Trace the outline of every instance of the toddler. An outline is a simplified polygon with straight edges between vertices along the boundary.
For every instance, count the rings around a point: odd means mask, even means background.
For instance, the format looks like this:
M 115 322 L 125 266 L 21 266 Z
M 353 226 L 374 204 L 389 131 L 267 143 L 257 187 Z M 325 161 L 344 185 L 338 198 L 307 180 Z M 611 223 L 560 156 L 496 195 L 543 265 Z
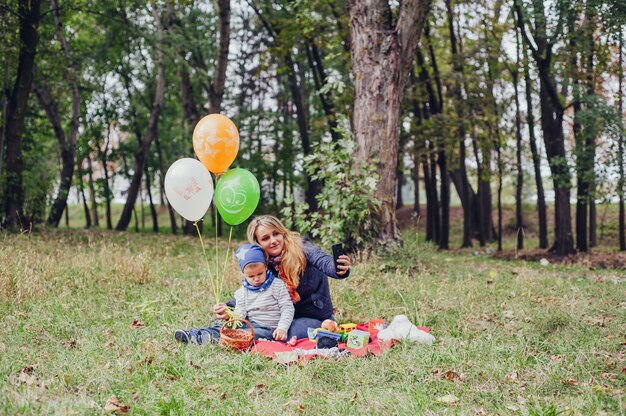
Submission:
M 243 275 L 242 287 L 235 292 L 236 306 L 234 312 L 238 318 L 247 319 L 253 327 L 255 340 L 261 338 L 279 340 L 286 340 L 288 330 L 292 322 L 295 310 L 288 290 L 284 282 L 268 269 L 265 255 L 261 247 L 255 244 L 243 244 L 235 252 Z M 179 342 L 203 344 L 219 342 L 219 331 L 223 322 L 217 324 L 206 328 L 182 330 L 176 331 L 175 337 Z

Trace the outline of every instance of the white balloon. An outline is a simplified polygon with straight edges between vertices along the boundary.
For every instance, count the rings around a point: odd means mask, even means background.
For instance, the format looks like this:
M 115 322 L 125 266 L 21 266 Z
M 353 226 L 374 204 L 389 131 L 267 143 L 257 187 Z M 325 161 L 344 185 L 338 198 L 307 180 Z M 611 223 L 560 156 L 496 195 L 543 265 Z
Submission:
M 169 168 L 166 174 L 164 184 L 166 195 L 171 205 L 181 216 L 190 221 L 196 221 L 204 217 L 205 214 L 210 206 L 214 192 L 213 181 L 209 172 L 201 162 L 195 159 L 189 158 L 183 158 L 174 162 Z

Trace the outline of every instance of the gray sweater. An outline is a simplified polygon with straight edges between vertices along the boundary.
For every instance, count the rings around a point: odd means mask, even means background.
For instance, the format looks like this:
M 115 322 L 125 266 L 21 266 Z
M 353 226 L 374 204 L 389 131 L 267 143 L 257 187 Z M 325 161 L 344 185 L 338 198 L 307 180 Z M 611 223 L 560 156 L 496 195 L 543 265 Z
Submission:
M 252 291 L 242 287 L 235 292 L 236 305 L 235 312 L 240 318 L 245 318 L 254 323 L 274 329 L 279 328 L 287 332 L 293 319 L 295 309 L 285 284 L 279 277 L 275 277 L 270 286 L 265 291 Z

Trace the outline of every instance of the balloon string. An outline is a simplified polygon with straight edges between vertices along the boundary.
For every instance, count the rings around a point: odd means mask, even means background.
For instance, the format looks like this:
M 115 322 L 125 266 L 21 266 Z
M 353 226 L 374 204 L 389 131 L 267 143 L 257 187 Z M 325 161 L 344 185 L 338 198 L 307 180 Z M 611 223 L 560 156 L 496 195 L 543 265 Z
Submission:
M 199 237 L 203 252 L 203 254 L 207 268 L 207 271 L 209 275 L 209 279 L 210 287 L 212 291 L 215 298 L 215 302 L 219 304 L 220 293 L 222 292 L 218 292 L 217 282 L 214 282 L 213 276 L 211 272 L 210 266 L 207 255 L 201 232 L 198 226 L 198 221 L 196 221 L 193 223 L 197 231 Z
M 215 260 L 216 274 L 217 278 L 216 279 L 218 287 L 218 289 L 221 294 L 221 281 L 224 278 L 220 276 L 219 271 L 218 248 L 218 214 L 217 205 L 215 202 Z M 216 181 L 217 183 L 217 178 Z
M 230 229 L 228 243 L 222 274 L 222 278 L 220 282 L 220 293 L 223 289 L 223 287 L 225 279 L 226 269 L 228 261 L 231 244 L 233 229 L 232 225 L 231 224 Z

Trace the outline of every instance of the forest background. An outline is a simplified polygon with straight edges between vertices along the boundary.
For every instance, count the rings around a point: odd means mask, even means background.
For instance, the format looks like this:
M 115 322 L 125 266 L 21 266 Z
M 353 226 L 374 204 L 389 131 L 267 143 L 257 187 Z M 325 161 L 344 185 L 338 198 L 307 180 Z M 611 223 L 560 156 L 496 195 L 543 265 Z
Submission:
M 443 248 L 450 248 L 451 200 L 460 202 L 459 246 L 497 244 L 500 251 L 504 233 L 515 237 L 515 248 L 538 247 L 559 254 L 585 252 L 598 244 L 598 204 L 603 204 L 612 225 L 603 237 L 604 246 L 626 250 L 624 230 L 623 33 L 626 7 L 618 1 L 437 1 L 369 2 L 324 0 L 261 2 L 243 2 L 37 1 L 9 1 L 0 6 L 2 80 L 0 154 L 0 188 L 3 230 L 30 230 L 44 223 L 54 228 L 69 220 L 69 205 L 81 206 L 83 226 L 124 230 L 151 227 L 155 232 L 196 233 L 166 203 L 162 181 L 171 162 L 193 155 L 190 132 L 204 114 L 220 112 L 229 116 L 239 128 L 241 145 L 235 165 L 251 170 L 262 185 L 261 212 L 281 213 L 288 223 L 302 232 L 329 241 L 345 241 L 353 250 L 370 244 L 392 246 L 401 241 L 395 211 L 413 199 L 412 223 L 425 228 L 425 238 Z M 212 211 L 206 215 L 221 236 L 223 227 Z M 514 213 L 504 220 L 503 209 Z

